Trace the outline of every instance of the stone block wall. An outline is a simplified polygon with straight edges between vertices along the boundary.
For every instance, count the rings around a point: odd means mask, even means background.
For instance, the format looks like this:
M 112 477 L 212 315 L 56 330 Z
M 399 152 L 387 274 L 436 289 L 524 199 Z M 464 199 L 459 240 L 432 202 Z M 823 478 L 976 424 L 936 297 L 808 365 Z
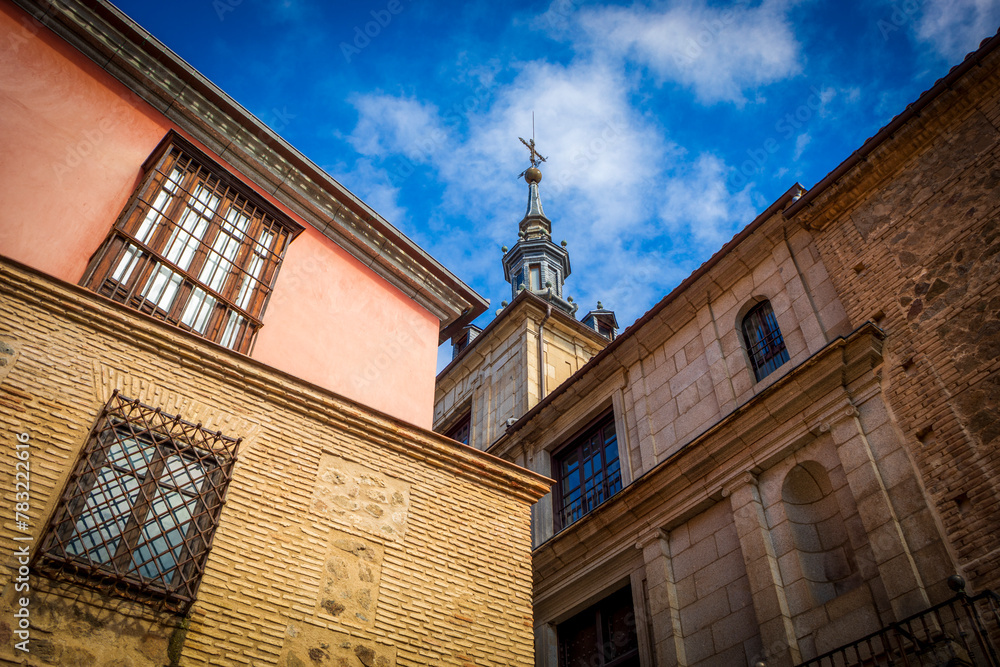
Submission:
M 519 665 L 532 663 L 530 504 L 548 489 L 547 481 L 430 433 L 386 417 L 225 350 L 14 264 L 0 263 L 0 338 L 6 351 L 0 379 L 0 438 L 9 449 L 18 433 L 30 434 L 31 474 L 30 546 L 33 552 L 99 412 L 113 391 L 243 441 L 197 599 L 185 618 L 68 583 L 31 577 L 31 654 L 14 652 L 11 621 L 17 593 L 8 577 L 0 595 L 0 661 L 18 664 L 118 666 L 273 665 L 288 667 L 339 665 Z M 7 569 L 14 560 L 13 502 L 1 507 L 0 558 Z M 14 491 L 14 460 L 5 454 L 0 485 Z
M 849 322 L 809 233 L 801 229 L 784 230 L 780 216 L 773 217 L 744 248 L 739 246 L 715 268 L 715 272 L 692 286 L 685 295 L 663 310 L 649 332 L 636 333 L 642 338 L 643 354 L 629 365 L 623 405 L 630 434 L 632 474 L 636 478 L 679 450 L 727 415 L 756 396 L 835 338 L 850 332 Z M 756 381 L 742 338 L 741 320 L 751 306 L 763 299 L 770 301 L 791 359 L 762 380 Z
M 750 664 L 762 648 L 747 574 L 739 546 L 739 540 L 731 512 L 726 503 L 720 503 L 668 533 L 669 556 L 676 589 L 677 611 L 686 663 L 691 667 L 706 667 L 719 664 Z
M 520 301 L 510 304 L 473 342 L 458 360 L 438 377 L 435 396 L 434 429 L 444 433 L 462 414 L 471 413 L 470 445 L 485 450 L 505 432 L 507 419 L 519 418 L 594 356 L 607 342 L 595 332 L 559 312 L 546 318 L 545 303 L 526 293 L 519 296 Z M 540 328 L 543 341 L 541 361 L 538 343 Z

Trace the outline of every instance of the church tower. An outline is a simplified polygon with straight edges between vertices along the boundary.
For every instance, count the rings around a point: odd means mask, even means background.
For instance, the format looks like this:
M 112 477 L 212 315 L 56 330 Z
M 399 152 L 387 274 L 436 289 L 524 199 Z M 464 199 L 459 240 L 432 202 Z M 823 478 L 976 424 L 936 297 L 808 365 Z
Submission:
M 566 299 L 563 293 L 564 284 L 571 271 L 568 251 L 551 240 L 552 223 L 544 214 L 539 193 L 539 185 L 543 175 L 537 165 L 546 160 L 536 152 L 533 137 L 530 142 L 520 139 L 531 151 L 531 166 L 522 174 L 528 185 L 528 200 L 526 212 L 519 224 L 518 240 L 510 250 L 506 250 L 503 259 L 504 277 L 511 285 L 513 299 L 523 290 L 528 290 L 570 314 L 575 314 L 577 306 Z
M 613 312 L 601 308 L 589 312 L 585 323 L 576 319 L 577 306 L 564 293 L 564 284 L 570 273 L 569 253 L 565 247 L 551 241 L 552 224 L 543 211 L 539 190 L 542 174 L 538 165 L 546 159 L 536 152 L 534 141 L 521 140 L 530 151 L 531 166 L 522 173 L 528 187 L 527 209 L 518 226 L 518 239 L 512 248 L 503 247 L 503 276 L 511 285 L 511 300 L 503 302 L 494 319 L 483 327 L 468 325 L 452 338 L 453 350 L 452 361 L 438 374 L 435 392 L 434 431 L 485 451 L 515 422 L 535 406 L 551 391 L 575 373 L 612 340 L 616 326 Z

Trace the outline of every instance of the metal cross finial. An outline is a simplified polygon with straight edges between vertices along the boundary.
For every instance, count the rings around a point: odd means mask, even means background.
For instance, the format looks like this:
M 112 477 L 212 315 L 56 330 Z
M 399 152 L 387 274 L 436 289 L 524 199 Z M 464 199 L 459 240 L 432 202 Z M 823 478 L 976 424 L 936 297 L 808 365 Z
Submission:
M 520 141 L 530 150 L 530 160 L 532 167 L 537 167 L 540 162 L 545 162 L 546 158 L 541 155 L 536 151 L 534 137 L 529 141 L 519 137 Z
M 545 162 L 546 158 L 542 156 L 535 148 L 534 113 L 532 111 L 532 137 L 530 142 L 524 139 L 519 137 L 519 140 L 530 150 L 530 160 L 532 167 L 536 168 L 540 162 Z

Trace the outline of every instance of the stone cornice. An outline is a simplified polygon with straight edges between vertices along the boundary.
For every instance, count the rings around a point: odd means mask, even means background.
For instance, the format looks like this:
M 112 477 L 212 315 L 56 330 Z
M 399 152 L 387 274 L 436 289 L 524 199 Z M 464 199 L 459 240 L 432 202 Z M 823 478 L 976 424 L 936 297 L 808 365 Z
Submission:
M 834 340 L 760 394 L 719 421 L 714 426 L 621 491 L 618 495 L 534 550 L 536 602 L 556 593 L 548 583 L 558 580 L 561 587 L 577 577 L 577 573 L 566 570 L 583 561 L 589 545 L 600 544 L 602 553 L 632 548 L 641 537 L 660 528 L 669 530 L 725 498 L 729 490 L 746 482 L 745 475 L 765 470 L 814 438 L 813 429 L 821 428 L 822 420 L 842 418 L 853 405 L 847 383 L 864 375 L 873 376 L 881 363 L 882 331 L 867 323 L 846 337 Z
M 55 279 L 5 258 L 0 258 L 0 295 L 52 313 L 54 317 L 70 319 L 81 326 L 162 356 L 169 349 L 169 362 L 195 375 L 207 376 L 250 393 L 278 409 L 291 411 L 334 428 L 351 432 L 379 447 L 384 447 L 531 503 L 548 493 L 552 482 L 547 478 L 434 433 L 401 421 L 164 323 L 73 285 Z
M 489 303 L 397 229 L 146 31 L 107 2 L 14 0 L 17 5 L 90 59 L 195 140 L 207 147 L 300 217 L 442 321 L 441 341 L 483 312 Z
M 545 317 L 548 302 L 525 289 L 490 322 L 459 356 L 451 361 L 438 375 L 436 380 L 437 392 L 447 391 L 479 366 L 487 355 L 498 345 L 509 337 L 515 328 L 522 327 L 526 319 L 533 318 L 539 320 Z M 546 325 L 556 326 L 564 333 L 586 339 L 596 347 L 603 348 L 609 341 L 593 330 L 554 306 Z

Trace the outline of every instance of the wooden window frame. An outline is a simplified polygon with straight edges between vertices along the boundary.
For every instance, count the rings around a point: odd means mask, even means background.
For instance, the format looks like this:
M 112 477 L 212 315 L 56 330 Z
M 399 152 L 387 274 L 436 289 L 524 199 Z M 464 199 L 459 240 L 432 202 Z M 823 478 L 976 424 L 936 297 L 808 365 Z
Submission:
M 621 466 L 622 461 L 614 410 L 610 408 L 591 421 L 569 438 L 567 444 L 553 451 L 551 455 L 551 465 L 552 475 L 556 482 L 553 491 L 553 513 L 554 531 L 557 533 L 573 524 L 607 501 L 624 488 Z M 580 484 L 581 496 L 580 500 L 581 506 L 579 514 L 574 510 L 572 520 L 567 520 L 565 514 L 569 508 L 566 504 L 564 485 L 563 463 L 575 452 L 578 462 L 582 459 L 583 448 L 590 444 L 590 438 L 599 432 L 601 433 L 602 444 L 600 452 L 601 470 L 600 488 L 595 489 L 598 494 L 596 502 L 585 501 L 583 494 L 583 479 Z M 607 442 L 608 438 L 605 434 L 608 425 L 614 430 L 616 457 L 614 461 L 617 470 L 609 468 L 609 462 L 606 457 Z M 611 476 L 607 475 L 611 469 Z
M 102 245 L 92 258 L 80 284 L 95 292 L 241 353 L 250 354 L 288 245 L 303 229 L 230 172 L 172 130 L 143 164 L 143 177 Z
M 620 667 L 639 664 L 639 648 L 634 603 L 630 584 L 607 595 L 594 604 L 561 623 L 557 626 L 558 667 L 578 667 L 579 663 L 570 663 L 564 634 L 571 625 L 591 625 L 595 631 L 595 652 L 585 664 L 594 667 Z M 616 636 L 607 619 L 627 606 L 629 610 L 631 632 L 624 638 Z M 591 618 L 593 623 L 587 623 Z
M 789 360 L 789 355 L 775 314 L 769 300 L 762 300 L 754 305 L 742 318 L 740 328 L 747 355 L 757 382 L 761 381 Z
M 532 291 L 538 291 L 542 290 L 542 265 L 540 264 L 530 264 L 528 267 L 528 277 L 529 289 Z
M 46 529 L 32 567 L 45 576 L 94 588 L 110 594 L 150 604 L 177 613 L 186 613 L 195 599 L 222 510 L 241 440 L 222 435 L 119 395 L 116 390 L 99 415 Z
M 467 411 L 444 432 L 444 436 L 471 447 L 471 410 Z M 460 439 L 463 429 L 464 429 L 465 440 Z

